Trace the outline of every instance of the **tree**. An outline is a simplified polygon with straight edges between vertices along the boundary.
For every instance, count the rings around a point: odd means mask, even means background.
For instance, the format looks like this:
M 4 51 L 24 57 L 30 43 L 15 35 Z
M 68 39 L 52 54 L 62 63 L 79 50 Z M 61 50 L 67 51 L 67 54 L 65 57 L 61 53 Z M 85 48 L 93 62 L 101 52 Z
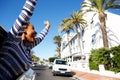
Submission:
M 77 12 L 73 12 L 73 15 L 72 13 L 71 18 L 67 18 L 67 21 L 70 25 L 71 23 L 72 28 L 76 31 L 78 39 L 78 47 L 80 48 L 80 52 L 82 55 L 81 43 L 80 42 L 80 38 L 82 38 L 82 32 L 84 31 L 84 27 L 85 28 L 87 23 L 85 19 L 83 17 L 84 15 L 85 14 L 80 11 L 75 11 Z M 77 30 L 80 29 L 80 32 Z M 80 34 L 81 31 L 81 36 Z
M 62 33 L 63 32 L 67 33 L 67 40 L 69 48 L 69 52 L 71 55 L 71 50 L 69 40 L 69 34 L 72 29 L 73 31 L 72 25 L 71 27 L 72 24 L 68 22 L 68 18 L 66 18 L 61 21 L 63 22 L 60 22 L 59 26 L 60 26 L 58 30 L 60 30 L 58 31 Z
M 61 45 L 61 38 L 58 34 L 58 36 L 55 36 L 53 40 L 55 44 L 57 44 L 58 47 L 62 46 Z
M 61 41 L 61 37 L 58 35 L 59 36 L 55 36 L 53 40 L 56 45 L 57 43 L 57 47 L 56 52 L 58 53 L 58 57 L 62 56 L 60 54 Z
M 55 59 L 59 59 L 56 57 L 50 57 L 49 60 L 49 62 L 54 62 Z
M 120 0 L 87 0 L 91 2 L 90 3 L 84 2 L 82 3 L 83 7 L 82 5 L 83 8 L 88 7 L 90 7 L 85 11 L 87 12 L 91 12 L 91 11 L 96 13 L 94 14 L 98 13 L 98 17 L 101 24 L 100 25 L 102 26 L 100 26 L 102 33 L 103 39 L 103 43 L 104 47 L 109 47 L 107 35 L 106 28 L 106 17 L 105 10 L 112 9 L 120 9 Z
M 32 60 L 33 62 L 37 62 L 41 59 L 35 55 L 32 54 L 31 57 L 32 55 Z

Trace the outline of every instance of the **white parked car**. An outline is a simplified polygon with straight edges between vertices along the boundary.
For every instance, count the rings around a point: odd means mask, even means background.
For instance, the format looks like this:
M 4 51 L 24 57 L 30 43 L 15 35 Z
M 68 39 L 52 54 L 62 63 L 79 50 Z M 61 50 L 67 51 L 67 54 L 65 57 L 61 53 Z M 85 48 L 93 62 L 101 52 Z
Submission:
M 53 63 L 52 70 L 52 72 L 54 76 L 57 75 L 67 75 L 72 76 L 73 75 L 71 69 L 70 71 L 70 67 L 67 62 L 67 61 L 60 59 L 55 59 Z
M 49 63 L 48 65 L 49 69 L 53 69 L 52 68 L 53 63 Z
M 33 67 L 40 66 L 40 64 L 36 62 L 33 62 L 32 65 Z

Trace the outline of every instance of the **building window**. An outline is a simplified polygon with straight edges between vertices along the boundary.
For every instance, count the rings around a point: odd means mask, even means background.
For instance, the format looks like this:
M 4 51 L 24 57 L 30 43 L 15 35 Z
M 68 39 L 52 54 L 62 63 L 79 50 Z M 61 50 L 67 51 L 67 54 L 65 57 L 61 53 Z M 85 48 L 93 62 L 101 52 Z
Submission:
M 92 37 L 92 44 L 94 45 L 96 41 L 95 42 L 96 34 L 93 34 Z

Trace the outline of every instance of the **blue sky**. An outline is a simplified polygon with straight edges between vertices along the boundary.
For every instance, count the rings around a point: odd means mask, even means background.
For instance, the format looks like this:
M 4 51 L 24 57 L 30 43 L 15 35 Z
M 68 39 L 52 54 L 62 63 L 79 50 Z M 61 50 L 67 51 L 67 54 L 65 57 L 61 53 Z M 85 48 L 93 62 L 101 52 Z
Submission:
M 63 19 L 67 17 L 71 17 L 70 16 L 74 10 L 75 11 L 76 11 L 80 9 L 80 5 L 82 0 L 38 0 L 38 2 L 35 9 L 33 16 L 32 15 L 30 22 L 35 26 L 35 30 L 36 30 L 38 34 L 44 27 L 44 24 L 43 24 L 45 20 L 47 20 L 51 23 L 51 27 L 48 34 L 45 38 L 40 44 L 41 45 L 36 46 L 33 50 L 34 51 L 36 56 L 40 57 L 41 59 L 45 58 L 46 59 L 50 57 L 52 57 L 56 54 L 55 52 L 56 46 L 53 42 L 54 35 L 55 36 L 59 34 L 58 31 L 59 24 L 62 20 Z M 26 0 L 0 0 L 0 25 L 5 26 L 3 27 L 7 30 L 5 31 L 9 31 L 12 26 L 14 22 L 18 16 L 20 12 L 25 1 Z M 114 13 L 116 13 L 120 15 L 120 11 L 115 11 L 114 9 Z

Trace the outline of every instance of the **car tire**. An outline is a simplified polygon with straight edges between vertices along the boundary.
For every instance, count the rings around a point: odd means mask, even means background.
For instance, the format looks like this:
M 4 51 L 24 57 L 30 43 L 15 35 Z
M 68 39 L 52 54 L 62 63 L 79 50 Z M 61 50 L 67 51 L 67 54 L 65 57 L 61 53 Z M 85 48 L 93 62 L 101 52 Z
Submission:
M 53 76 L 56 76 L 55 72 L 54 74 L 53 72 Z

